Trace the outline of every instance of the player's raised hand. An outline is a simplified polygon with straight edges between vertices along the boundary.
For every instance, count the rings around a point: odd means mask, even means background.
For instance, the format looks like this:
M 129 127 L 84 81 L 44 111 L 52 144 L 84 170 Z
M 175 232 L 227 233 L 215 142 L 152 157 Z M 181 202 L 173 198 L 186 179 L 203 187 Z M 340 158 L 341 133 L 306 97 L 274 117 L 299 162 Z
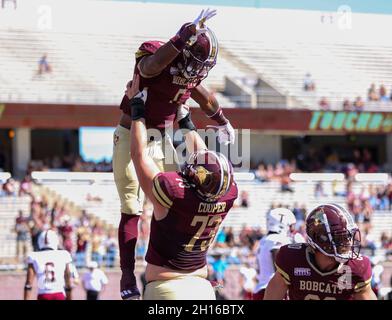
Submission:
M 205 22 L 210 19 L 217 14 L 215 9 L 211 10 L 209 8 L 205 10 L 203 9 L 199 15 L 193 22 L 194 26 L 195 24 L 197 28 L 204 28 Z
M 206 10 L 202 10 L 196 19 L 192 22 L 184 24 L 175 36 L 171 38 L 171 42 L 178 52 L 180 52 L 184 49 L 186 45 L 191 46 L 197 41 L 197 36 L 207 31 L 207 27 L 205 26 L 205 22 L 211 18 L 216 15 L 216 10 L 210 10 L 209 8 Z

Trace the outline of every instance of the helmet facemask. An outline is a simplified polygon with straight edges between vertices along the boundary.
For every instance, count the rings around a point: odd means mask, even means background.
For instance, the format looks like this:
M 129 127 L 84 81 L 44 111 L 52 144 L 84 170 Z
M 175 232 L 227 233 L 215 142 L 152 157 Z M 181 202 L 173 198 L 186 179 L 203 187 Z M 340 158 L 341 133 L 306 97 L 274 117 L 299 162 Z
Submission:
M 311 246 L 327 256 L 332 257 L 339 263 L 344 263 L 350 260 L 356 259 L 359 257 L 361 246 L 361 240 L 360 231 L 352 219 L 351 215 L 344 209 L 340 208 L 347 222 L 346 228 L 334 230 L 333 229 L 328 222 L 328 219 L 325 213 L 320 213 L 318 217 L 318 225 L 313 224 L 313 228 L 307 228 L 307 230 L 318 230 L 315 232 L 308 232 L 308 241 Z
M 207 30 L 204 34 L 200 34 L 183 49 L 182 55 L 180 55 L 180 61 L 178 61 L 177 66 L 180 72 L 184 78 L 188 79 L 189 82 L 199 82 L 203 80 L 207 77 L 210 70 L 215 66 L 218 52 L 218 42 L 213 32 L 207 28 Z

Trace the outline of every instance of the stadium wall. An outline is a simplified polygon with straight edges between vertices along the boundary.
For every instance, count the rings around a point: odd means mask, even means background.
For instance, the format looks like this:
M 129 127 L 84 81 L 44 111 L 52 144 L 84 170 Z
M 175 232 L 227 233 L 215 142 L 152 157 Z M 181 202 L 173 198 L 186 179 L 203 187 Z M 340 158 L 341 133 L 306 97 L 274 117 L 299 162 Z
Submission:
M 392 166 L 392 139 L 390 134 L 392 130 L 392 113 L 382 112 L 358 112 L 264 109 L 229 108 L 224 111 L 236 129 L 250 129 L 252 133 L 250 138 L 250 157 L 251 163 L 256 164 L 262 161 L 269 163 L 274 163 L 282 158 L 282 136 L 297 137 L 308 135 L 334 136 L 361 135 L 384 135 L 386 142 L 382 147 L 382 160 Z M 122 113 L 117 106 L 110 105 L 106 106 L 88 105 L 54 104 L 35 104 L 7 103 L 2 105 L 2 113 L 0 117 L 0 128 L 16 128 L 12 144 L 13 172 L 18 175 L 22 173 L 32 156 L 30 151 L 32 146 L 30 129 L 45 129 L 66 130 L 92 126 L 97 127 L 115 127 Z M 193 119 L 198 128 L 203 128 L 212 123 L 199 108 L 192 108 Z
M 261 130 L 267 132 L 284 133 L 319 134 L 342 134 L 351 133 L 374 134 L 387 134 L 392 133 L 392 112 L 358 112 L 336 111 L 320 111 L 265 108 L 252 109 L 244 108 L 226 108 L 225 113 L 235 128 Z M 84 126 L 106 126 L 111 127 L 116 125 L 121 113 L 117 106 L 109 105 L 44 104 L 10 103 L 6 103 L 1 105 L 3 111 L 0 115 L 0 128 L 21 127 L 26 127 L 48 129 L 63 129 L 78 128 Z M 193 120 L 201 128 L 211 123 L 202 111 L 198 108 L 192 108 Z

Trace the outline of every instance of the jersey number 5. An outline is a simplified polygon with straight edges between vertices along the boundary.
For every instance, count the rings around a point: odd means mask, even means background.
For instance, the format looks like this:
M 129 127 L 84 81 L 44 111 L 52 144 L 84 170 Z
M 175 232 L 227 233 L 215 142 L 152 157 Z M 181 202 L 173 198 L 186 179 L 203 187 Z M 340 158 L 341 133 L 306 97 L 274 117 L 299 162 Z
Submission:
M 196 241 L 200 239 L 201 236 L 204 232 L 207 226 L 210 227 L 214 226 L 214 229 L 212 229 L 208 236 L 208 240 L 203 240 L 200 244 L 200 251 L 205 251 L 213 241 L 217 232 L 222 221 L 222 217 L 218 215 L 209 217 L 207 216 L 195 216 L 192 221 L 191 226 L 196 226 L 199 222 L 201 225 L 196 233 L 185 247 L 185 251 L 191 252 L 195 251 L 194 246 L 196 245 Z

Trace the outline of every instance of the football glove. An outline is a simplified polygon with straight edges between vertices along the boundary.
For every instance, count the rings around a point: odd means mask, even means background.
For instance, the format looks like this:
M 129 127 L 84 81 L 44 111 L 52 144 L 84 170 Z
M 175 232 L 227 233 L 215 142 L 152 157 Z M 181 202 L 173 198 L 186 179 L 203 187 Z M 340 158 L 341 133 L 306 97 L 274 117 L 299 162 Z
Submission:
M 232 144 L 236 143 L 235 142 L 235 132 L 233 127 L 232 126 L 229 121 L 224 125 L 220 125 L 218 126 L 210 125 L 206 127 L 209 128 L 213 128 L 213 129 L 217 130 L 218 136 L 218 142 L 225 145 Z
M 174 37 L 170 40 L 174 46 L 179 52 L 183 50 L 186 45 L 192 46 L 197 40 L 197 35 L 204 33 L 207 29 L 204 23 L 211 18 L 216 15 L 216 10 L 206 9 L 208 10 L 202 10 L 198 17 L 191 23 L 185 24 Z

